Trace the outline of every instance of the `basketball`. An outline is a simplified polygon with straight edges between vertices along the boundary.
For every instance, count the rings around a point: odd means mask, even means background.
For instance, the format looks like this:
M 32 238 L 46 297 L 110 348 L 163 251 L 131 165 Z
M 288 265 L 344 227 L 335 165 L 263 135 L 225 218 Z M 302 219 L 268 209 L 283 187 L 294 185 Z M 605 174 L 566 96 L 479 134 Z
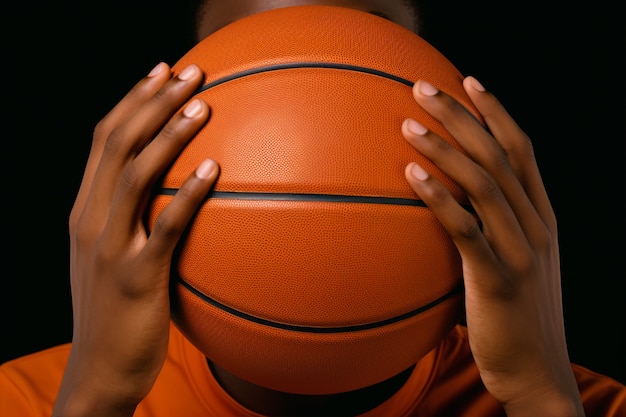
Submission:
M 463 89 L 461 72 L 431 45 L 408 29 L 373 14 L 336 6 L 296 6 L 271 10 L 235 21 L 196 44 L 172 67 L 175 74 L 193 62 L 205 71 L 204 85 L 195 93 L 212 107 L 210 120 L 185 147 L 165 173 L 148 210 L 148 230 L 184 181 L 205 158 L 213 158 L 220 166 L 220 176 L 191 223 L 177 251 L 171 281 L 171 316 L 177 327 L 206 357 L 240 378 L 271 389 L 298 394 L 327 394 L 351 391 L 382 382 L 415 364 L 444 338 L 460 320 L 463 309 L 461 258 L 447 233 L 405 180 L 404 169 L 412 161 L 418 162 L 442 182 L 459 202 L 470 207 L 463 190 L 408 143 L 401 134 L 402 121 L 411 116 L 464 152 L 442 125 L 418 106 L 412 95 L 413 82 L 422 78 L 453 97 L 481 120 Z

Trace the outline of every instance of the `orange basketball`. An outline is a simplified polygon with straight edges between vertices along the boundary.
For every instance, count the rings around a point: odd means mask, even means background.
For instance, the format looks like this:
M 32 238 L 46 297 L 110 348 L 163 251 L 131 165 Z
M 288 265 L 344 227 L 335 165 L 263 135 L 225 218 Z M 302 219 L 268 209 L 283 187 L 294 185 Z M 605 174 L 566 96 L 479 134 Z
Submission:
M 469 203 L 461 189 L 406 142 L 400 131 L 403 120 L 411 116 L 461 149 L 442 126 L 417 105 L 412 95 L 412 82 L 422 78 L 456 98 L 480 119 L 462 87 L 462 75 L 440 52 L 409 30 L 377 16 L 347 8 L 328 6 L 295 6 L 264 12 L 230 23 L 196 45 L 174 65 L 175 74 L 192 62 L 206 71 L 205 85 L 196 93 L 211 106 L 211 119 L 181 153 L 164 177 L 161 189 L 150 207 L 149 228 L 184 180 L 206 158 L 214 158 L 222 169 L 215 187 L 199 210 L 182 244 L 176 266 L 178 276 L 172 276 L 172 317 L 176 325 L 208 358 L 237 376 L 275 390 L 306 394 L 326 394 L 353 390 L 378 383 L 407 369 L 433 348 L 459 321 L 462 310 L 462 273 L 459 255 L 444 229 L 407 183 L 403 173 L 408 162 L 417 161 L 441 180 L 461 203 Z

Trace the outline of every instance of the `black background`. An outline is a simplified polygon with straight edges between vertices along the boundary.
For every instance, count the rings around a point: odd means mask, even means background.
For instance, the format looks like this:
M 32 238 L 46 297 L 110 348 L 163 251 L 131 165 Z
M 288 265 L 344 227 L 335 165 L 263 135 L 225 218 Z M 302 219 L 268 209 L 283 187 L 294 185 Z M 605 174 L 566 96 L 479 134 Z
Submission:
M 422 36 L 449 57 L 463 73 L 475 75 L 498 97 L 533 140 L 546 185 L 559 221 L 566 328 L 571 360 L 626 383 L 626 275 L 624 264 L 625 171 L 624 76 L 624 10 L 618 3 L 598 2 L 579 8 L 555 4 L 548 10 L 495 1 L 454 3 L 424 1 Z M 110 0 L 106 2 L 27 2 L 28 10 L 15 9 L 4 26 L 4 43 L 10 56 L 4 61 L 3 198 L 4 266 L 1 308 L 10 324 L 0 343 L 0 362 L 71 339 L 71 312 L 69 291 L 67 218 L 82 176 L 94 126 L 125 93 L 160 60 L 173 64 L 193 43 L 190 11 L 185 2 Z

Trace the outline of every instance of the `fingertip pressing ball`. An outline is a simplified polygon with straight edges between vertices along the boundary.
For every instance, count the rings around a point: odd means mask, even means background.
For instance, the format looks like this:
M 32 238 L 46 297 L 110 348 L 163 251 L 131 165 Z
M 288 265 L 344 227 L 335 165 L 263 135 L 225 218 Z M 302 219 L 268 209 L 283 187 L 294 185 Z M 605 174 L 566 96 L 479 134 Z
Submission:
M 270 10 L 230 23 L 196 45 L 172 67 L 175 73 L 194 62 L 207 74 L 203 87 L 196 94 L 212 106 L 211 120 L 190 142 L 169 169 L 149 210 L 148 228 L 186 178 L 207 157 L 220 163 L 221 174 L 212 192 L 200 208 L 180 248 L 172 281 L 172 318 L 183 334 L 211 360 L 243 379 L 275 390 L 304 394 L 327 394 L 354 390 L 386 380 L 413 365 L 430 350 L 455 326 L 462 313 L 461 259 L 444 229 L 407 183 L 403 172 L 408 163 L 416 160 L 442 181 L 460 203 L 468 203 L 462 189 L 407 143 L 400 130 L 405 118 L 414 118 L 464 152 L 442 125 L 417 105 L 412 95 L 413 81 L 423 78 L 458 100 L 479 118 L 462 87 L 462 75 L 443 55 L 416 34 L 386 19 L 348 8 L 328 6 L 299 6 Z

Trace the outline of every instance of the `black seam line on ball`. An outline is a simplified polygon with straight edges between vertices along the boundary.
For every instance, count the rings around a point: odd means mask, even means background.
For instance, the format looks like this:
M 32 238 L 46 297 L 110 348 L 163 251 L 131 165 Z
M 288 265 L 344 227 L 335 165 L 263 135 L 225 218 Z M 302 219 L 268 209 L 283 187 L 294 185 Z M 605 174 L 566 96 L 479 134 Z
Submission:
M 219 85 L 237 79 L 256 74 L 273 71 L 289 69 L 308 68 L 331 69 L 335 69 L 353 71 L 379 76 L 408 86 L 412 88 L 415 82 L 389 73 L 371 68 L 347 64 L 319 62 L 297 62 L 272 65 L 250 69 L 226 76 L 201 86 L 194 94 L 195 95 Z M 480 125 L 484 127 L 483 123 L 479 121 L 473 113 L 469 112 L 472 117 L 478 121 Z
M 344 333 L 369 330 L 379 328 L 409 319 L 438 305 L 450 298 L 463 292 L 463 285 L 458 286 L 439 298 L 423 306 L 409 312 L 387 319 L 375 322 L 357 325 L 334 327 L 325 327 L 305 326 L 288 324 L 269 320 L 248 314 L 223 304 L 207 296 L 195 288 L 183 279 L 179 277 L 178 282 L 202 300 L 223 311 L 245 320 L 270 327 L 297 332 L 322 334 L 337 333 Z
M 426 208 L 427 206 L 422 200 L 373 196 L 363 196 L 324 194 L 288 193 L 239 192 L 213 191 L 207 195 L 206 200 L 213 198 L 222 199 L 245 200 L 268 201 L 302 201 L 319 202 L 342 203 L 381 204 L 405 206 L 422 207 Z M 178 189 L 172 188 L 161 188 L 156 194 L 172 196 L 175 195 Z M 471 213 L 475 213 L 474 208 L 469 204 L 460 204 L 467 211 Z
M 421 200 L 385 197 L 344 195 L 322 194 L 290 193 L 275 193 L 253 192 L 222 192 L 214 191 L 207 195 L 207 199 L 215 198 L 220 199 L 246 200 L 269 201 L 297 201 L 320 202 L 354 203 L 375 204 L 404 205 L 409 206 L 426 207 L 425 203 Z M 162 195 L 176 195 L 177 189 L 170 188 L 162 188 L 159 193 Z
M 221 84 L 240 78 L 256 74 L 267 72 L 288 69 L 306 68 L 339 69 L 366 73 L 383 77 L 403 84 L 412 87 L 414 82 L 401 77 L 378 70 L 366 67 L 345 64 L 318 62 L 295 62 L 293 63 L 279 64 L 260 67 L 243 71 L 230 75 L 221 78 L 206 84 L 199 89 L 196 94 L 200 93 Z

